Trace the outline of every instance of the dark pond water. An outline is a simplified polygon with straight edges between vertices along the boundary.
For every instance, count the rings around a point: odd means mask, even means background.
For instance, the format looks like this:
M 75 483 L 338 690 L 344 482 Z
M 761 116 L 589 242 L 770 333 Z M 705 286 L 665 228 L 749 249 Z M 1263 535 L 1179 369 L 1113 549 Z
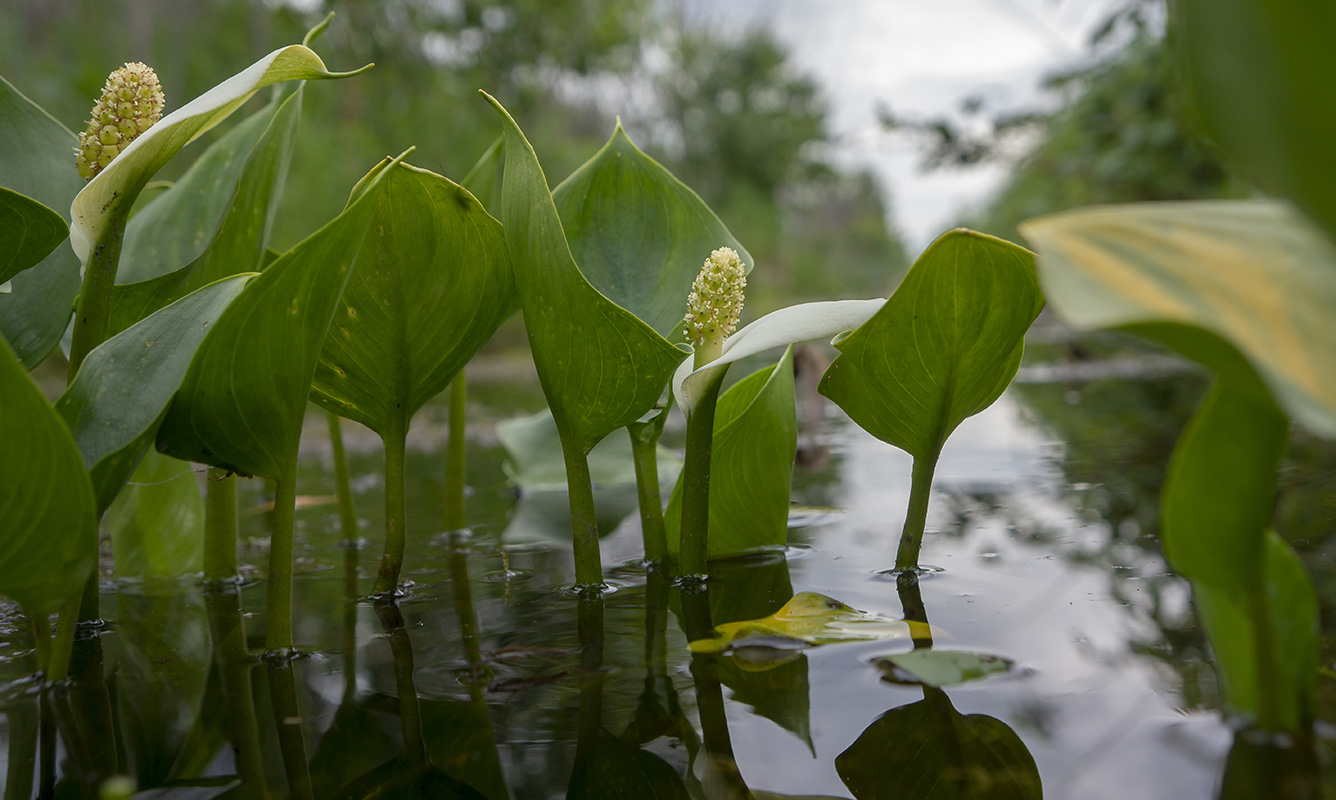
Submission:
M 54 781 L 58 797 L 81 797 L 79 766 L 136 776 L 141 787 L 175 785 L 181 798 L 278 796 L 309 777 L 311 797 L 565 797 L 968 797 L 1169 798 L 1318 796 L 1331 766 L 1330 726 L 1319 722 L 1316 740 L 1281 749 L 1236 732 L 1226 720 L 1187 585 L 1169 573 L 1156 541 L 1156 493 L 1174 438 L 1205 386 L 1204 378 L 1153 355 L 1073 361 L 1071 347 L 1038 343 L 1018 381 L 994 407 L 963 425 L 948 444 L 939 466 L 922 561 L 939 569 L 913 585 L 880 572 L 890 566 L 909 491 L 910 459 L 856 429 L 830 405 L 806 409 L 789 549 L 716 564 L 706 595 L 686 593 L 641 568 L 632 486 L 597 487 L 609 530 L 602 547 L 614 592 L 595 602 L 560 592 L 574 577 L 561 492 L 520 494 L 505 474 L 495 422 L 542 406 L 535 380 L 474 370 L 471 392 L 469 532 L 439 531 L 445 407 L 430 405 L 417 420 L 410 463 L 410 589 L 394 608 L 347 601 L 370 588 L 382 530 L 378 440 L 365 431 L 347 431 L 364 542 L 354 588 L 339 533 L 328 441 L 320 416 L 310 415 L 300 493 L 295 637 L 304 657 L 272 664 L 250 655 L 264 648 L 265 487 L 254 482 L 243 491 L 245 583 L 231 590 L 206 590 L 193 578 L 148 584 L 104 581 L 102 634 L 80 641 L 75 681 L 50 698 L 72 721 L 45 762 L 31 640 L 13 612 L 0 627 L 0 706 L 7 798 L 29 798 Z M 707 657 L 689 652 L 687 631 L 771 614 L 797 592 L 817 592 L 869 613 L 929 620 L 933 649 L 983 652 L 1015 661 L 1010 673 L 942 689 L 888 682 L 871 659 L 928 645 L 907 637 L 794 651 Z M 1280 514 L 1328 606 L 1336 583 L 1326 544 L 1336 512 L 1332 452 L 1299 439 L 1285 468 Z M 1336 720 L 1330 679 L 1323 678 L 1321 716 Z M 231 777 L 248 769 L 251 780 L 239 788 Z

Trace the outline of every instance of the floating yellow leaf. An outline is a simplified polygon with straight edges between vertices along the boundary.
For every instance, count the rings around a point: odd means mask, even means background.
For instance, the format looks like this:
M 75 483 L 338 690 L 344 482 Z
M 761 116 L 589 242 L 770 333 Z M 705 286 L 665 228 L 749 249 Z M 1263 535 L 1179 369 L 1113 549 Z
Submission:
M 857 610 L 837 600 L 817 593 L 803 592 L 796 595 L 773 615 L 759 619 L 728 623 L 717 626 L 715 638 L 697 640 L 690 643 L 690 650 L 697 653 L 716 653 L 738 648 L 755 647 L 782 649 L 842 642 L 871 641 L 925 637 L 933 633 L 926 623 L 895 619 Z

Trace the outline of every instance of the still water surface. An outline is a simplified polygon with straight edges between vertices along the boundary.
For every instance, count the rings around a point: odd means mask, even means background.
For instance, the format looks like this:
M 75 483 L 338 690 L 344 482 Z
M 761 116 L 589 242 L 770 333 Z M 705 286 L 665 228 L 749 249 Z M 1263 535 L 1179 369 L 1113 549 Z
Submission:
M 470 439 L 471 531 L 439 533 L 442 406 L 430 406 L 418 420 L 410 465 L 410 588 L 394 610 L 350 603 L 322 425 L 308 425 L 299 527 L 295 638 L 306 655 L 287 666 L 252 659 L 263 643 L 264 487 L 253 485 L 243 494 L 246 580 L 235 593 L 206 592 L 192 579 L 162 584 L 105 583 L 102 686 L 92 677 L 68 690 L 74 709 L 108 708 L 116 738 L 88 722 L 84 756 L 137 776 L 144 787 L 240 772 L 230 744 L 250 734 L 262 753 L 262 780 L 279 797 L 296 777 L 282 765 L 307 760 L 313 796 L 458 797 L 643 797 L 649 780 L 656 796 L 953 797 L 952 781 L 973 770 L 978 796 L 1035 796 L 1034 774 L 1048 798 L 1205 798 L 1219 796 L 1235 734 L 1225 720 L 1186 584 L 1169 574 L 1154 538 L 1155 492 L 1164 460 L 1205 381 L 1181 369 L 1141 369 L 1139 377 L 1089 380 L 1091 370 L 1031 366 L 995 406 L 965 423 L 949 442 L 939 465 L 922 562 L 937 568 L 913 586 L 887 575 L 909 492 L 910 458 L 864 434 L 828 404 L 804 432 L 789 549 L 717 564 L 707 597 L 687 596 L 641 567 L 633 489 L 598 486 L 609 531 L 602 546 L 613 591 L 600 602 L 582 602 L 559 591 L 573 578 L 561 493 L 520 494 L 505 476 L 495 421 L 542 405 L 531 379 L 474 380 Z M 886 682 L 871 658 L 914 648 L 908 638 L 739 657 L 692 656 L 685 630 L 773 613 L 796 592 L 817 592 L 867 612 L 929 619 L 935 648 L 983 652 L 1015 661 L 1010 673 L 941 690 Z M 20 732 L 38 716 L 30 641 L 12 613 L 0 634 L 8 797 L 35 797 L 42 780 Z M 379 455 L 373 435 L 348 431 L 364 540 L 356 592 L 368 590 L 379 550 Z M 57 768 L 63 796 L 75 796 L 71 743 L 61 740 Z M 219 776 L 220 786 L 181 797 L 248 796 Z M 1272 796 L 1232 774 L 1236 796 Z M 1312 570 L 1322 551 L 1298 543 Z M 937 775 L 911 792 L 898 782 Z

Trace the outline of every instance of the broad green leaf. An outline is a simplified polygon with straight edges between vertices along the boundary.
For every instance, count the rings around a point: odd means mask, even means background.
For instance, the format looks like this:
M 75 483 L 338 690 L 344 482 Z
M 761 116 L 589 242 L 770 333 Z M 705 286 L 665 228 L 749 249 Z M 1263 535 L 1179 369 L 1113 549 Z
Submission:
M 636 148 L 618 123 L 608 144 L 551 192 L 574 260 L 585 279 L 605 297 L 630 312 L 665 338 L 671 338 L 683 321 L 691 285 L 713 250 L 726 246 L 736 250 L 749 272 L 754 264 L 751 256 L 700 198 L 655 161 Z
M 1162 537 L 1165 553 L 1176 570 L 1189 579 L 1227 591 L 1239 592 L 1263 579 L 1265 533 L 1271 524 L 1275 506 L 1277 470 L 1288 439 L 1289 421 L 1268 397 L 1257 401 L 1220 380 L 1177 441 L 1165 480 L 1161 499 Z
M 958 228 L 941 236 L 920 256 L 893 295 L 868 322 L 835 344 L 840 352 L 818 387 L 867 432 L 918 457 L 935 459 L 946 439 L 964 419 L 987 408 L 1003 392 L 1018 368 L 1025 333 L 1043 306 L 1031 253 L 1006 241 Z
M 120 745 L 126 749 L 139 785 L 160 785 L 173 776 L 173 767 L 185 750 L 201 710 L 213 659 L 204 600 L 200 586 L 156 586 L 151 584 L 136 590 L 124 587 L 117 593 L 115 646 L 114 650 Z
M 108 507 L 155 438 L 159 422 L 185 376 L 198 347 L 224 311 L 242 292 L 254 275 L 232 277 L 207 286 L 162 309 L 103 343 L 88 355 L 73 382 L 55 405 L 72 431 L 96 489 L 99 513 Z
M 160 578 L 195 574 L 203 570 L 203 556 L 205 513 L 204 504 L 192 465 L 150 450 L 142 460 L 125 488 L 107 510 L 106 527 L 111 536 L 116 575 L 121 578 Z
M 1014 665 L 1012 661 L 998 656 L 979 653 L 925 648 L 878 658 L 874 662 L 884 673 L 883 680 L 895 683 L 921 684 L 939 688 L 954 686 L 995 675 L 1009 672 Z
M 698 369 L 693 369 L 692 360 L 680 364 L 673 377 L 673 394 L 683 415 L 689 414 L 699 400 L 700 394 L 720 370 L 737 361 L 772 349 L 807 340 L 833 337 L 856 329 L 873 317 L 885 303 L 884 299 L 827 301 L 800 304 L 777 310 L 750 323 L 725 340 L 720 358 Z
M 786 542 L 792 474 L 797 444 L 797 428 L 792 360 L 793 350 L 791 345 L 776 365 L 758 371 L 739 382 L 719 397 L 716 407 L 711 457 L 708 556 L 716 558 L 769 546 L 781 546 Z M 680 545 L 682 479 L 680 475 L 664 513 L 669 553 L 676 556 Z
M 1283 539 L 1273 532 L 1267 532 L 1260 565 L 1264 572 L 1270 645 L 1259 654 L 1259 623 L 1245 596 L 1234 587 L 1218 588 L 1194 580 L 1193 587 L 1195 604 L 1211 642 L 1226 704 L 1234 711 L 1260 721 L 1270 714 L 1282 730 L 1299 731 L 1310 716 L 1315 697 L 1321 647 L 1318 600 L 1302 563 Z M 1266 691 L 1260 686 L 1259 658 L 1268 658 L 1272 675 Z
M 0 158 L 0 185 L 39 202 L 63 215 L 84 183 L 78 173 L 73 154 L 77 137 L 5 80 L 0 77 L 0 152 L 23 156 Z M 0 294 L 0 331 L 26 367 L 33 368 L 56 346 L 68 323 L 80 285 L 78 260 L 70 248 L 59 246 L 39 264 L 12 277 L 10 292 Z
M 338 216 L 268 266 L 224 312 L 200 346 L 158 432 L 157 445 L 160 451 L 185 460 L 201 462 L 251 475 L 282 479 L 295 467 L 302 422 L 321 347 L 361 247 L 386 173 L 382 170 Z
M 1336 326 L 1331 325 L 1331 310 L 1336 307 L 1336 247 L 1289 205 L 1273 201 L 1217 201 L 1133 205 L 1075 210 L 1028 221 L 1021 230 L 1039 253 L 1039 270 L 1047 297 L 1061 317 L 1079 328 L 1110 328 L 1149 322 L 1170 322 L 1202 328 L 1229 342 L 1240 351 L 1264 381 L 1280 407 L 1294 419 L 1322 436 L 1336 437 Z
M 647 800 L 686 800 L 690 796 L 681 777 L 674 768 L 657 755 L 599 729 L 595 740 L 577 748 L 575 759 L 566 795 L 568 800 L 621 800 L 625 798 L 643 798 Z
M 388 169 L 385 161 L 368 175 L 382 186 L 371 214 L 370 228 L 351 279 L 330 325 L 312 387 L 311 401 L 382 434 L 407 431 L 409 420 L 424 403 L 442 391 L 516 308 L 514 284 L 501 227 L 465 189 L 437 174 L 404 164 Z
M 531 146 L 508 113 L 493 98 L 487 97 L 503 119 L 506 155 L 502 220 L 537 372 L 564 441 L 583 454 L 610 432 L 638 420 L 658 402 L 673 370 L 687 354 L 629 311 L 615 304 L 591 285 L 576 264 L 543 173 Z
M 1180 55 L 1181 72 L 1188 83 L 1188 101 L 1207 135 L 1248 175 L 1293 201 L 1336 236 L 1336 189 L 1329 177 L 1336 172 L 1336 154 L 1330 144 L 1336 136 L 1336 85 L 1328 78 L 1336 72 L 1336 51 L 1331 47 L 1330 32 L 1336 29 L 1336 8 L 1325 2 L 1268 2 L 1261 0 L 1181 0 L 1172 5 L 1175 21 L 1172 40 Z
M 275 51 L 164 117 L 136 139 L 77 194 L 71 207 L 71 244 L 80 261 L 86 264 L 92 249 L 115 216 L 128 214 L 128 206 L 157 171 L 187 144 L 226 118 L 261 88 L 286 81 L 343 78 L 364 70 L 342 73 L 329 72 L 317 54 L 303 45 L 292 45 Z
M 697 640 L 690 643 L 691 652 L 711 653 L 744 647 L 787 647 L 797 643 L 816 645 L 844 642 L 910 639 L 924 623 L 894 619 L 854 609 L 832 598 L 812 592 L 800 592 L 774 614 L 764 618 L 716 625 L 714 638 Z
M 40 618 L 56 611 L 81 590 L 97 559 L 97 517 L 92 486 L 69 431 L 7 345 L 0 340 L 0 443 L 0 518 L 5 520 L 4 536 L 0 538 L 0 592 Z
M 206 284 L 234 274 L 261 270 L 266 254 L 265 245 L 284 181 L 300 115 L 302 88 L 281 99 L 276 99 L 211 146 L 181 179 L 128 223 L 122 256 L 113 297 L 109 332 L 119 331 L 165 305 Z
M 545 409 L 532 415 L 504 420 L 496 425 L 497 435 L 508 456 L 502 466 L 504 473 L 525 493 L 552 491 L 565 492 L 567 485 L 566 470 L 556 425 L 550 410 Z M 596 489 L 635 483 L 634 461 L 630 441 L 620 437 L 608 437 L 594 447 L 587 456 L 592 481 Z M 657 449 L 659 476 L 667 480 L 681 469 L 681 459 L 661 445 Z
M 927 687 L 924 700 L 892 709 L 872 723 L 849 748 L 835 758 L 836 771 L 856 800 L 1040 800 L 1043 795 L 1041 780 L 1035 761 L 1018 735 L 1001 720 L 981 714 L 961 715 L 942 691 Z
M 0 285 L 7 283 L 13 276 L 36 265 L 47 257 L 68 235 L 68 225 L 59 214 L 37 201 L 10 189 L 0 187 Z
M 505 161 L 505 142 L 503 137 L 499 137 L 496 141 L 492 143 L 461 181 L 460 185 L 467 189 L 493 218 L 499 218 L 501 214 L 502 185 Z

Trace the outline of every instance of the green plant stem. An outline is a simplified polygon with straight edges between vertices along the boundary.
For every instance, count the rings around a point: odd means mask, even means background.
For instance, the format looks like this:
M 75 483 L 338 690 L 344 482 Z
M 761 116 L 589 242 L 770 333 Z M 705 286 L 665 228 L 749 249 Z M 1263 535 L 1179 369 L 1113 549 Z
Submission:
M 566 469 L 573 538 L 573 546 L 576 574 L 576 585 L 582 587 L 598 587 L 603 585 L 603 577 L 596 515 L 592 487 L 592 479 L 588 467 L 587 454 L 568 447 L 563 435 L 562 446 Z
M 1258 724 L 1263 730 L 1278 732 L 1283 730 L 1283 724 L 1279 716 L 1278 682 L 1275 660 L 1275 638 L 1272 622 L 1264 567 L 1260 578 L 1248 586 L 1246 600 L 1255 631 L 1254 650 L 1256 654 L 1256 671 L 1258 706 Z
M 7 773 L 4 790 L 4 798 L 31 798 L 38 752 L 38 731 L 40 727 L 40 700 L 36 714 L 27 700 L 10 705 L 6 712 L 9 738 L 7 745 Z
M 723 378 L 723 370 L 706 385 L 687 422 L 687 436 L 683 474 L 682 504 L 680 532 L 679 571 L 683 578 L 696 578 L 706 575 L 708 556 L 709 499 L 713 434 L 716 405 Z
M 668 557 L 667 541 L 657 466 L 657 446 L 662 427 L 651 423 L 634 423 L 627 428 L 631 441 L 635 467 L 645 560 L 651 564 L 660 564 L 666 562 Z
M 296 487 L 296 463 L 294 459 L 288 474 L 275 481 L 275 503 L 273 511 L 266 607 L 266 650 L 271 653 L 283 653 L 291 650 L 293 646 L 292 623 L 292 605 L 293 545 Z
M 85 271 L 75 311 L 67 380 L 67 384 L 72 383 L 82 362 L 90 352 L 104 341 L 110 314 L 111 301 L 124 235 L 129 203 L 121 202 L 121 208 L 112 213 L 103 234 L 93 246 Z
M 412 767 L 423 767 L 427 765 L 427 757 L 423 736 L 420 703 L 416 693 L 414 679 L 414 656 L 408 632 L 405 628 L 402 613 L 392 598 L 386 598 L 376 604 L 377 614 L 389 639 L 393 658 L 401 727 L 404 744 L 404 758 Z
M 247 648 L 244 622 L 236 585 L 215 583 L 204 590 L 214 648 L 214 659 L 219 675 L 228 732 L 238 776 L 242 779 L 241 797 L 259 799 L 266 797 L 263 758 L 249 672 L 255 663 Z
M 207 470 L 204 545 L 204 576 L 206 581 L 222 581 L 234 578 L 237 574 L 238 565 L 237 554 L 237 495 L 236 478 L 229 471 L 214 467 Z
M 467 523 L 465 507 L 465 481 L 467 450 L 466 432 L 467 410 L 467 388 L 465 372 L 462 368 L 451 384 L 450 392 L 444 487 L 444 510 L 443 517 L 444 529 L 448 531 L 463 529 Z
M 49 619 L 46 615 L 30 615 L 30 619 L 33 637 L 34 647 L 37 653 L 39 670 L 45 674 L 49 674 L 51 658 L 51 635 Z
M 917 568 L 919 556 L 925 531 L 928 507 L 935 469 L 940 453 L 940 445 L 933 453 L 924 457 L 916 457 L 913 464 L 911 493 L 905 521 L 900 540 L 895 563 L 895 570 L 913 570 Z
M 297 700 L 293 660 L 285 655 L 270 657 L 267 670 L 272 708 L 278 734 L 279 745 L 289 789 L 289 797 L 295 800 L 314 800 L 303 735 L 302 720 Z
M 51 681 L 64 680 L 69 670 L 79 612 L 83 601 L 82 596 L 71 599 L 60 613 L 57 620 L 56 632 L 51 644 L 50 661 L 44 668 Z
M 406 544 L 406 514 L 405 469 L 406 425 L 401 424 L 388 429 L 383 437 L 385 460 L 386 537 L 385 548 L 373 594 L 388 595 L 396 591 L 403 562 Z
M 350 475 L 342 433 L 341 420 L 335 413 L 325 411 L 333 454 L 335 474 L 335 486 L 341 525 L 341 531 L 346 547 L 348 542 L 354 542 L 354 554 L 356 551 L 355 544 L 358 537 L 358 527 L 355 508 L 351 490 Z

